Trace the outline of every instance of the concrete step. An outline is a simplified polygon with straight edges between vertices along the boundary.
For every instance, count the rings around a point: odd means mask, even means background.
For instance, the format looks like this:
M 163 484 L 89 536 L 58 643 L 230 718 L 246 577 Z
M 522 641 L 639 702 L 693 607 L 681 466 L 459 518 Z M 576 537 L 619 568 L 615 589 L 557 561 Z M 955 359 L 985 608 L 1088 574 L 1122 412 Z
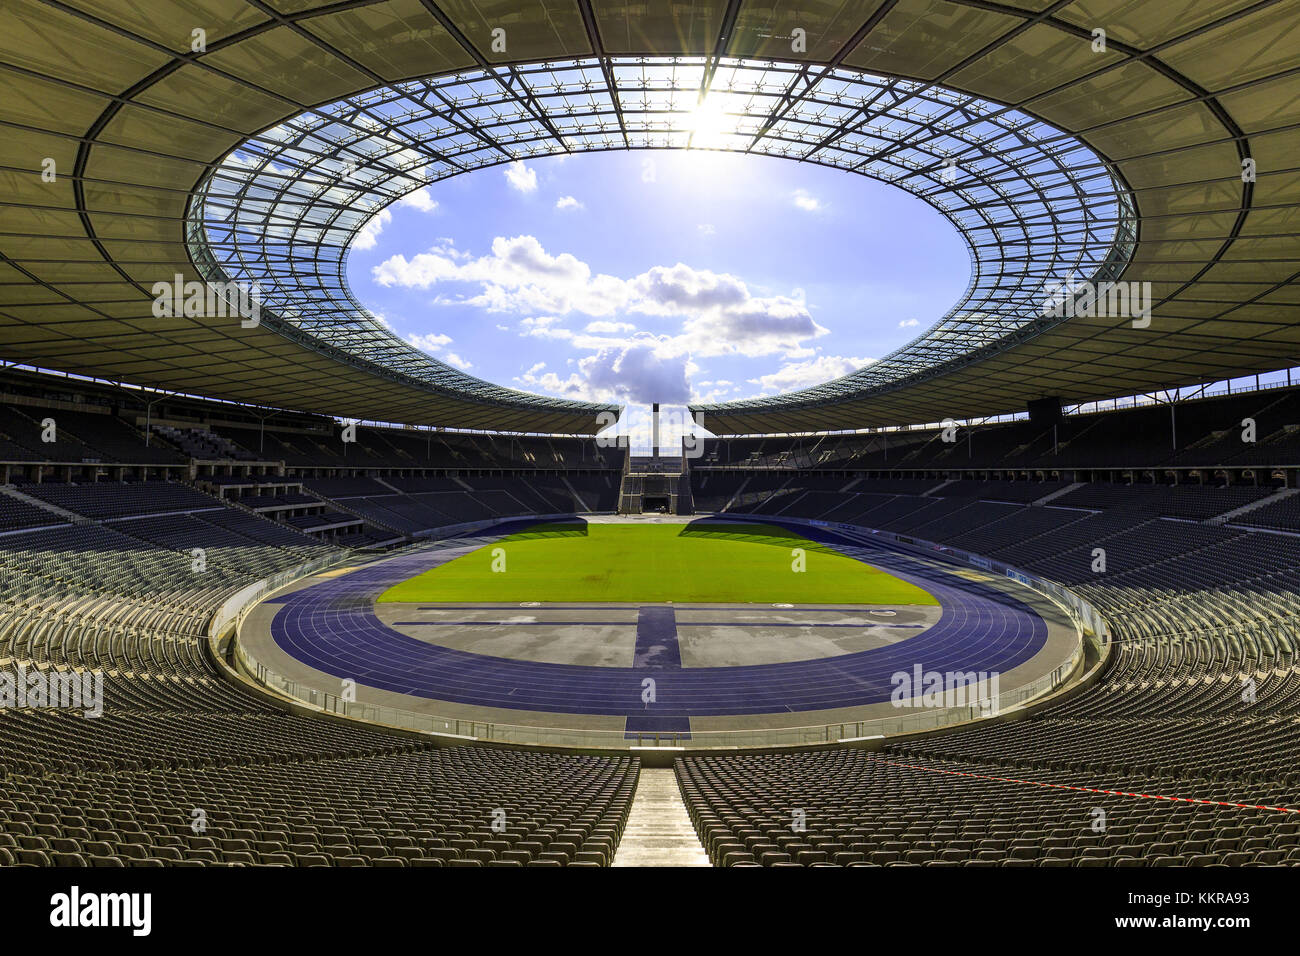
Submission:
M 1036 506 L 1041 506 L 1053 500 L 1061 497 L 1084 486 L 1084 482 L 1075 482 L 1035 500 L 1031 503 Z
M 711 866 L 708 857 L 694 830 L 678 786 L 674 770 L 670 768 L 641 768 L 627 824 L 612 865 L 616 867 L 651 866 Z
M 955 483 L 958 479 L 947 479 L 923 492 L 921 496 L 926 497 L 936 496 L 936 493 L 943 488 Z
M 1226 523 L 1265 506 L 1295 495 L 1300 492 L 1300 490 L 1292 488 L 1283 488 L 1271 495 L 1261 498 L 1209 519 L 1207 523 L 1214 525 L 1222 525 Z
M 747 476 L 733 495 L 727 502 L 721 510 L 724 512 L 730 510 L 736 501 L 740 499 L 752 477 Z
M 27 504 L 51 513 L 77 524 L 89 524 L 96 523 L 89 518 L 67 510 L 43 499 L 24 494 L 14 487 L 6 485 L 0 487 L 0 494 L 4 494 Z
M 579 506 L 582 512 L 589 513 L 593 510 L 587 502 L 570 482 L 567 476 L 561 475 L 561 480 L 565 486 L 573 496 L 574 500 Z

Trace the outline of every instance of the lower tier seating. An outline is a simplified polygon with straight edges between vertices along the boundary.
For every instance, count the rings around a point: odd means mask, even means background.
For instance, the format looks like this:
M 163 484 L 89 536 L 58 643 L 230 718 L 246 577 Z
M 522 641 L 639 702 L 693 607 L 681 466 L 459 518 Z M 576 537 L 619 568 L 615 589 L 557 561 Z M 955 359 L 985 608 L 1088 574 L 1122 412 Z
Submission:
M 1300 863 L 1300 821 L 1296 814 L 1251 808 L 1256 804 L 1274 806 L 1294 800 L 1294 789 L 1203 781 L 1155 780 L 1144 775 L 1119 773 L 1102 778 L 1086 770 L 1014 774 L 967 760 L 917 759 L 891 749 L 881 753 L 841 748 L 818 752 L 723 756 L 685 756 L 676 761 L 677 776 L 694 825 L 713 863 L 720 866 L 1150 866 Z M 1188 798 L 1180 801 L 1154 799 L 1156 795 Z
M 245 757 L 161 771 L 89 772 L 55 777 L 11 776 L 0 781 L 0 865 L 76 866 L 251 865 L 316 866 L 609 866 L 627 820 L 639 765 L 634 757 L 576 757 L 463 748 L 445 749 L 398 747 L 391 745 L 373 754 L 338 750 L 296 760 L 269 756 L 245 744 Z

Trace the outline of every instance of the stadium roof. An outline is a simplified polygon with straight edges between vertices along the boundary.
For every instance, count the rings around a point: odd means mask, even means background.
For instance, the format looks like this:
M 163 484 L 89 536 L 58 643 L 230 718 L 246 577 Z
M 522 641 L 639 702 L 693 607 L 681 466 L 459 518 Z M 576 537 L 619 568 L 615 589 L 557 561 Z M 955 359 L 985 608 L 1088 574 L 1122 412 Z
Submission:
M 0 233 L 0 358 L 186 392 L 377 420 L 530 431 L 594 432 L 602 406 L 527 395 L 471 378 L 400 342 L 353 300 L 340 280 L 347 242 L 370 214 L 402 193 L 463 170 L 547 153 L 629 147 L 739 148 L 852 169 L 910 188 L 957 222 L 971 247 L 975 275 L 965 300 L 917 342 L 840 381 L 769 399 L 697 407 L 715 433 L 853 428 L 1014 412 L 1043 395 L 1078 402 L 1295 365 L 1299 207 L 1300 8 L 1283 0 L 1189 4 L 1123 0 L 815 0 L 806 3 L 447 0 L 133 0 L 8 0 L 0 12 L 0 165 L 6 186 Z M 226 315 L 156 315 L 154 284 L 177 273 L 188 279 L 257 281 L 262 321 L 252 329 Z M 1042 315 L 1043 296 L 1059 281 L 1116 279 L 1152 283 L 1151 324 L 1136 328 L 1129 317 Z M 702 103 L 724 118 L 706 138 L 698 123 Z

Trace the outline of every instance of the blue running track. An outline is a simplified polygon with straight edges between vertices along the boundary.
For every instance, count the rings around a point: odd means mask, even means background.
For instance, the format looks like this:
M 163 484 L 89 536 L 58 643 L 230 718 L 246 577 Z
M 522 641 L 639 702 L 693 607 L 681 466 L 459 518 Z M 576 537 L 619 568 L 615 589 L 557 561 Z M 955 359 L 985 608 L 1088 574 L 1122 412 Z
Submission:
M 398 632 L 378 619 L 374 607 L 377 597 L 392 585 L 483 545 L 484 536 L 466 542 L 464 547 L 406 555 L 327 580 L 273 600 L 280 605 L 271 623 L 272 637 L 281 650 L 317 670 L 378 689 L 435 700 L 506 709 L 628 717 L 628 731 L 688 730 L 690 717 L 783 713 L 862 706 L 889 701 L 892 674 L 920 665 L 923 670 L 1007 672 L 1031 659 L 1046 645 L 1047 625 L 1031 608 L 998 590 L 922 563 L 902 552 L 851 542 L 826 529 L 798 526 L 796 531 L 926 589 L 941 603 L 940 620 L 922 633 L 889 646 L 846 655 L 794 662 L 726 667 L 682 668 L 672 607 L 652 604 L 639 610 L 634 666 L 622 668 L 535 662 L 482 655 L 426 643 Z M 655 702 L 642 703 L 643 680 L 650 675 L 655 681 Z M 519 524 L 493 530 L 494 536 L 519 530 Z

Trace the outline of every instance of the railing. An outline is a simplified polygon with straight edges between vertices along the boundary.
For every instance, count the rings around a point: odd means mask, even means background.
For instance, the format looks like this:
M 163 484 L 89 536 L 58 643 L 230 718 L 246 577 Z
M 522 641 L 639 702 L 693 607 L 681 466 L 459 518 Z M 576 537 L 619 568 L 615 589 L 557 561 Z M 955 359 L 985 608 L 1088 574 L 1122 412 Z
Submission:
M 988 572 L 1002 575 L 1046 596 L 1059 606 L 1070 618 L 1085 641 L 1091 643 L 1100 656 L 1105 653 L 1108 645 L 1108 629 L 1104 618 L 1094 606 L 1058 583 L 1041 578 L 1005 563 L 941 544 L 877 529 L 867 529 L 851 525 L 815 520 L 782 517 L 778 520 L 850 531 L 932 553 L 948 560 L 969 565 Z
M 925 707 L 897 716 L 794 727 L 727 731 L 692 731 L 688 733 L 626 733 L 622 731 L 544 727 L 452 718 L 350 700 L 278 674 L 249 654 L 242 643 L 235 644 L 238 667 L 250 677 L 285 696 L 324 712 L 392 727 L 463 740 L 582 749 L 747 749 L 855 742 L 932 731 L 1008 713 L 1059 687 L 1076 667 L 1082 655 L 1081 644 L 1066 662 L 1029 684 L 999 694 L 995 702 L 955 707 Z
M 1091 604 L 1059 585 L 996 561 L 951 548 L 884 531 L 821 521 L 782 518 L 786 521 L 845 530 L 924 550 L 994 573 L 1001 573 L 1049 598 L 1068 615 L 1081 639 L 1073 645 L 1071 653 L 1052 670 L 1029 683 L 997 694 L 997 700 L 946 707 L 900 708 L 897 714 L 879 718 L 783 728 L 763 728 L 748 730 L 647 733 L 533 726 L 455 718 L 351 700 L 280 674 L 250 654 L 236 633 L 235 658 L 238 669 L 259 683 L 321 712 L 451 739 L 579 749 L 748 749 L 856 742 L 926 732 L 1003 715 L 1063 686 L 1084 659 L 1086 642 L 1092 644 L 1101 658 L 1108 652 L 1105 620 Z M 289 581 L 262 589 L 237 612 L 237 628 L 258 600 Z M 227 607 L 242 596 L 243 592 L 227 601 Z
M 249 585 L 228 598 L 214 614 L 208 625 L 208 637 L 216 640 L 233 623 L 240 624 L 246 612 L 265 596 L 282 587 L 346 560 L 351 556 L 345 553 L 318 558 Z
M 209 639 L 217 639 L 233 621 L 237 628 L 256 603 L 271 593 L 296 581 L 348 560 L 355 560 L 355 556 L 345 552 L 313 560 L 249 585 L 228 598 L 214 614 L 208 626 Z M 519 519 L 515 517 L 497 517 L 477 521 L 439 527 L 420 532 L 416 536 L 420 543 L 484 529 Z M 573 518 L 572 514 L 562 514 L 518 516 L 524 518 L 542 520 Z
M 682 473 L 684 457 L 678 456 L 661 456 L 657 458 L 640 456 L 629 456 L 629 464 L 625 474 L 644 476 L 675 475 Z

